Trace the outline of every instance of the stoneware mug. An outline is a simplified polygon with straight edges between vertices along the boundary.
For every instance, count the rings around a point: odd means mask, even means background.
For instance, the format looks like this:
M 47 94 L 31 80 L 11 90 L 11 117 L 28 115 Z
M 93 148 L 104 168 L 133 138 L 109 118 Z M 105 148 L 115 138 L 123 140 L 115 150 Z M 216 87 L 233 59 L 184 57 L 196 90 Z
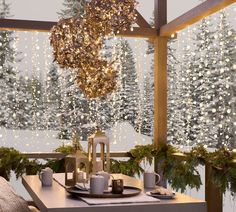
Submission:
M 109 180 L 111 175 L 107 172 L 103 171 L 99 171 L 98 173 L 97 171 L 97 175 L 105 177 L 104 178 L 104 191 L 108 191 L 109 184 Z
M 53 176 L 53 170 L 51 168 L 47 167 L 47 168 L 41 170 L 40 175 L 39 173 L 39 178 L 42 184 L 42 186 L 52 186 Z
M 90 178 L 90 193 L 93 194 L 103 194 L 104 190 L 104 177 L 99 175 L 92 175 Z
M 112 193 L 115 194 L 122 194 L 124 189 L 124 186 L 123 179 L 113 179 L 112 182 Z
M 144 188 L 153 188 L 155 187 L 158 182 L 159 184 L 161 177 L 160 179 L 160 175 L 154 172 L 144 172 L 143 178 L 144 180 Z

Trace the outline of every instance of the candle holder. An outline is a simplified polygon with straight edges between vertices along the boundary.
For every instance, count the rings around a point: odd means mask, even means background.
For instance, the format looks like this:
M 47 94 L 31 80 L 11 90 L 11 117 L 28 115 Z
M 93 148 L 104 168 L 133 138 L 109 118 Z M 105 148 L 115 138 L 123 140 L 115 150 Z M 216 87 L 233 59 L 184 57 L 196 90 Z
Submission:
M 84 155 L 82 151 L 79 150 L 78 149 L 74 155 L 69 155 L 65 157 L 65 185 L 69 186 L 73 186 L 77 183 L 84 182 L 88 181 L 89 171 L 89 162 L 88 157 Z
M 103 132 L 99 131 L 97 131 L 97 132 L 89 137 L 88 138 L 88 155 L 89 163 L 92 167 L 90 169 L 92 172 L 92 174 L 95 174 L 96 172 L 104 170 L 104 171 L 109 172 L 110 170 L 110 155 L 109 138 Z M 100 160 L 97 156 L 97 147 L 98 143 L 100 146 Z

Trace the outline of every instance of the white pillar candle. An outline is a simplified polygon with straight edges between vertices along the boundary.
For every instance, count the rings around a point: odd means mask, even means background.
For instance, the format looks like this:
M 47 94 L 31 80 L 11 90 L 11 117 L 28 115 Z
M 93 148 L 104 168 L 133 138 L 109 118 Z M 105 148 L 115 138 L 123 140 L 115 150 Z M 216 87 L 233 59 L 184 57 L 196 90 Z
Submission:
M 86 173 L 82 171 L 78 171 L 77 174 L 77 182 L 84 182 L 84 181 L 86 178 Z
M 96 172 L 102 171 L 103 169 L 103 163 L 100 159 L 99 161 L 96 161 Z

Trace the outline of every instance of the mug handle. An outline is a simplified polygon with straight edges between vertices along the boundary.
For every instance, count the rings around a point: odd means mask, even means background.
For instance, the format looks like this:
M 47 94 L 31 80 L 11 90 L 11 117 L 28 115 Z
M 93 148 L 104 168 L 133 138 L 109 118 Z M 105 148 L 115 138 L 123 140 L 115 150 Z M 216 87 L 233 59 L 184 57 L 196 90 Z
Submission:
M 157 185 L 160 181 L 161 179 L 160 175 L 155 172 L 153 173 L 159 178 L 157 179 L 155 184 Z

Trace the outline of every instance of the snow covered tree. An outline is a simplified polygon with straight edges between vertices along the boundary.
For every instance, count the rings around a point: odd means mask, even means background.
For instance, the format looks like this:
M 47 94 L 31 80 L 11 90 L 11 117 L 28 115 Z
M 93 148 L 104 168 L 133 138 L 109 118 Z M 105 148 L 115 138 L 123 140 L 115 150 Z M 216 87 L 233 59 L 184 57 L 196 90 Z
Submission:
M 47 121 L 46 125 L 48 129 L 57 130 L 59 129 L 59 115 L 61 107 L 61 92 L 59 82 L 59 76 L 57 68 L 54 64 L 52 64 L 48 73 L 47 72 L 46 81 L 46 86 L 44 96 L 45 111 L 44 116 Z
M 14 70 L 12 65 L 15 60 L 15 52 L 11 45 L 14 39 L 13 34 L 13 32 L 9 31 L 0 31 L 0 92 L 1 90 L 0 97 L 0 126 L 3 126 L 9 128 L 14 128 L 16 124 L 15 115 L 16 105 L 15 92 L 16 78 L 16 74 Z M 6 18 L 10 16 L 10 9 L 9 4 L 7 4 L 5 0 L 0 1 L 0 18 Z
M 43 89 L 42 82 L 35 76 L 33 76 L 31 80 L 30 78 L 29 87 L 31 92 L 32 104 L 32 111 L 31 115 L 32 121 L 33 127 L 32 125 L 32 130 L 40 130 L 45 129 L 44 121 L 43 117 L 44 119 L 45 108 L 43 100 Z
M 236 64 L 236 48 L 235 50 L 236 42 L 235 38 L 236 34 L 235 31 L 232 27 L 227 19 L 226 12 L 222 10 L 219 14 L 219 20 L 217 24 L 215 36 L 214 37 L 217 45 L 214 53 L 215 69 L 209 73 L 209 80 L 212 86 L 206 93 L 208 102 L 206 110 L 209 122 L 211 123 L 211 127 L 208 133 L 213 134 L 213 138 L 210 144 L 215 147 L 219 147 L 226 146 L 231 148 L 235 147 L 236 141 L 236 129 L 235 122 L 236 118 L 235 109 L 235 93 L 234 91 L 236 86 L 235 83 L 235 70 L 234 64 Z
M 177 99 L 173 101 L 174 105 L 171 106 L 178 108 L 176 111 L 176 121 L 180 118 L 179 125 L 175 130 L 180 134 L 177 134 L 174 143 L 192 145 L 199 143 L 206 144 L 210 144 L 212 140 L 214 133 L 209 131 L 210 127 L 210 123 L 207 116 L 207 105 L 208 97 L 207 93 L 210 91 L 211 83 L 209 80 L 209 73 L 215 69 L 215 58 L 214 60 L 215 48 L 213 42 L 214 31 L 211 28 L 211 18 L 204 18 L 195 28 L 194 35 L 191 41 L 187 42 L 183 49 L 182 56 L 180 63 L 180 74 L 175 74 L 180 78 L 176 78 L 177 85 L 180 89 L 173 88 L 176 90 L 173 96 L 181 99 L 181 101 Z M 180 110 L 180 114 L 177 113 Z
M 143 113 L 141 127 L 141 133 L 149 136 L 153 136 L 154 115 L 154 98 L 153 77 L 153 72 L 150 73 L 149 72 L 145 78 L 144 87 L 144 93 L 143 106 L 144 104 Z
M 184 81 L 186 82 L 184 77 L 186 77 L 186 73 L 181 72 L 181 70 L 178 70 L 179 62 L 177 57 L 176 59 L 176 51 L 175 46 L 176 40 L 172 39 L 173 40 L 169 40 L 168 45 L 168 84 L 167 107 L 167 127 L 168 131 L 167 132 L 167 136 L 168 142 L 177 144 L 175 143 L 181 144 L 185 141 L 184 124 L 183 118 L 182 97 L 184 94 L 182 91 L 182 89 Z M 187 56 L 185 53 L 182 54 Z M 188 51 L 187 49 L 184 50 Z
M 67 0 L 63 2 L 63 5 L 64 9 L 62 9 L 60 13 L 58 13 L 61 17 L 65 18 L 69 18 L 77 15 L 79 10 L 79 14 L 82 15 L 84 14 L 84 7 L 87 1 L 88 0 Z
M 198 30 L 194 39 L 195 47 L 194 51 L 196 52 L 193 58 L 189 58 L 194 61 L 193 74 L 192 78 L 193 80 L 191 90 L 192 94 L 192 98 L 195 103 L 195 107 L 199 108 L 193 111 L 199 116 L 194 118 L 198 120 L 197 124 L 193 125 L 195 131 L 197 135 L 197 142 L 200 143 L 211 146 L 214 140 L 214 136 L 216 128 L 211 123 L 208 116 L 210 111 L 208 105 L 211 100 L 212 102 L 212 96 L 211 94 L 215 87 L 212 88 L 212 82 L 211 73 L 216 70 L 216 65 L 217 61 L 215 57 L 216 47 L 215 49 L 214 40 L 215 31 L 212 27 L 212 19 L 209 17 L 204 19 L 200 22 L 198 26 Z
M 94 103 L 86 98 L 74 82 L 75 77 L 72 72 L 64 71 L 60 77 L 61 87 L 61 107 L 59 115 L 60 119 L 60 132 L 58 137 L 62 139 L 71 139 L 75 134 L 80 136 L 80 140 L 86 140 L 88 135 L 93 131 L 95 126 L 94 122 L 94 116 L 93 111 L 95 107 Z
M 144 89 L 144 93 L 143 110 L 142 116 L 141 133 L 149 136 L 153 136 L 154 115 L 154 60 L 152 57 L 150 68 L 150 72 L 146 74 L 146 75 L 143 88 Z M 147 41 L 148 47 L 146 53 L 148 55 L 154 55 L 154 48 L 153 43 Z M 154 18 L 152 18 L 150 22 L 150 25 L 153 26 L 154 24 Z
M 116 43 L 117 49 L 117 56 L 120 64 L 118 68 L 120 70 L 119 74 L 118 87 L 114 98 L 116 99 L 114 105 L 115 108 L 113 113 L 120 117 L 118 117 L 119 122 L 120 121 L 128 121 L 135 128 L 137 128 L 136 123 L 137 122 L 138 110 L 139 98 L 140 94 L 137 76 L 133 54 L 132 50 L 127 40 L 123 39 L 119 39 L 117 45 Z
M 33 125 L 32 115 L 33 113 L 33 103 L 31 88 L 31 80 L 27 77 L 19 76 L 19 78 L 17 81 L 16 93 L 17 93 L 16 99 L 17 101 L 17 108 L 15 112 L 15 119 L 17 124 L 16 127 L 18 129 L 31 129 Z

